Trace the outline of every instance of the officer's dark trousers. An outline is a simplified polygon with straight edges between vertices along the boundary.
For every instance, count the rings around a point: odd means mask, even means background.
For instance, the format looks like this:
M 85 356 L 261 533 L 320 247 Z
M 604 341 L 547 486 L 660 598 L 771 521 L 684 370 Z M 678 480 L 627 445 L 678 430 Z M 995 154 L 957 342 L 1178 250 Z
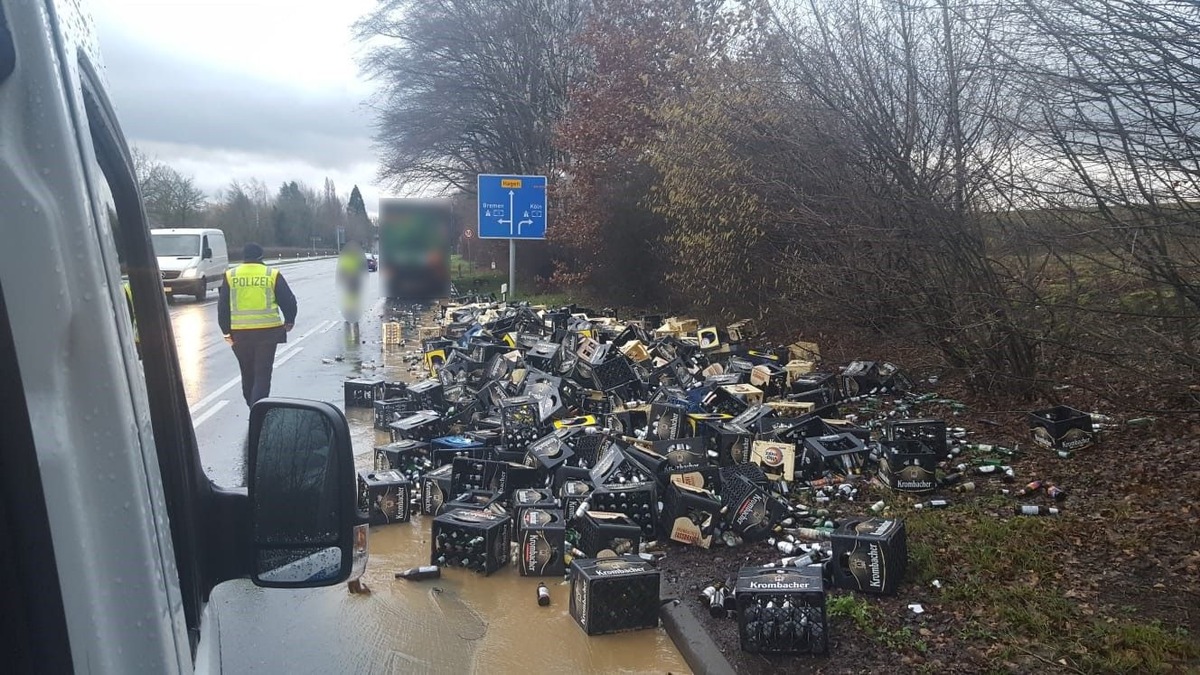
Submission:
M 278 344 L 277 340 L 250 339 L 236 336 L 232 348 L 240 366 L 243 396 L 248 406 L 252 406 L 255 402 L 270 395 L 271 381 L 275 355 Z

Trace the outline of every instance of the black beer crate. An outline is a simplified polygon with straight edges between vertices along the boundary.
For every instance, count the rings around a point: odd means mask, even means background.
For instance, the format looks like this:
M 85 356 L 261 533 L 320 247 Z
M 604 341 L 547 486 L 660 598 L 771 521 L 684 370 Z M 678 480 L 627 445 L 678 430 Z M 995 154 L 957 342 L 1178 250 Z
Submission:
M 635 482 L 644 482 L 653 480 L 653 476 L 643 465 L 636 461 L 626 453 L 621 444 L 614 439 L 610 439 L 611 441 L 606 448 L 602 450 L 598 459 L 591 469 L 592 483 L 598 486 L 609 484 L 619 484 Z
M 722 476 L 721 499 L 725 513 L 725 522 L 730 530 L 747 540 L 751 541 L 764 539 L 769 535 L 774 525 L 784 518 L 786 514 L 777 500 L 771 500 L 765 490 L 758 484 L 741 474 L 731 472 Z
M 389 398 L 391 399 L 375 400 L 372 405 L 374 410 L 374 428 L 383 431 L 388 431 L 391 424 L 396 421 L 402 416 L 417 410 L 414 403 L 409 398 Z
M 430 564 L 446 567 L 463 567 L 487 576 L 509 564 L 511 539 L 510 530 L 512 525 L 510 516 L 485 510 L 463 509 L 445 513 L 436 517 L 432 523 Z
M 881 378 L 878 364 L 873 361 L 853 361 L 843 370 L 841 378 L 841 391 L 844 397 L 849 398 L 857 396 L 883 393 L 883 382 Z
M 594 486 L 588 480 L 568 480 L 563 482 L 557 491 L 565 516 L 569 520 L 574 519 L 576 512 L 582 503 L 594 490 Z
M 611 551 L 619 555 L 639 553 L 642 528 L 623 513 L 589 510 L 580 518 L 575 519 L 573 525 L 579 536 L 578 547 L 587 557 L 595 558 L 601 551 Z
M 612 558 L 576 560 L 572 561 L 570 613 L 587 635 L 598 635 L 658 627 L 659 617 L 661 576 L 659 571 L 634 554 Z
M 563 439 L 571 434 L 565 431 L 555 431 L 528 444 L 524 461 L 526 465 L 539 471 L 544 475 L 548 475 L 567 462 L 575 455 L 574 451 Z
M 400 398 L 408 398 L 407 390 L 407 383 L 398 381 L 384 382 L 384 390 L 381 398 L 385 400 Z
M 691 487 L 704 489 L 714 493 L 719 493 L 721 484 L 721 470 L 717 465 L 677 467 L 667 466 L 661 476 L 664 485 L 675 483 Z
M 522 510 L 517 518 L 517 564 L 519 572 L 522 576 L 560 576 L 565 572 L 564 557 L 566 530 L 566 521 L 561 510 L 529 507 Z
M 889 441 L 902 440 L 917 440 L 924 443 L 935 452 L 939 460 L 943 460 L 948 456 L 947 426 L 944 420 L 926 418 L 918 419 L 888 420 L 884 428 L 884 439 Z
M 749 462 L 750 452 L 753 435 L 749 430 L 729 423 L 723 423 L 718 427 L 716 435 L 709 446 L 717 452 L 717 461 L 720 466 L 732 466 Z
M 738 613 L 738 627 L 741 649 L 749 653 L 770 654 L 805 654 L 822 655 L 828 653 L 829 642 L 824 583 L 819 568 L 787 568 L 742 567 L 739 571 L 735 587 L 735 595 Z
M 430 378 L 408 385 L 408 395 L 420 409 L 439 411 L 445 411 L 447 404 L 443 383 L 438 379 Z
M 808 437 L 803 440 L 802 452 L 814 454 L 823 469 L 847 475 L 861 469 L 866 457 L 866 446 L 862 440 L 853 433 L 848 432 L 816 437 Z M 802 461 L 801 465 L 809 465 L 808 461 Z
M 937 469 L 941 458 L 935 450 L 923 441 L 914 438 L 881 442 L 881 455 L 878 472 L 879 479 L 888 487 L 896 491 L 920 493 L 933 491 L 937 486 Z
M 519 396 L 506 399 L 500 404 L 503 433 L 503 444 L 509 451 L 524 450 L 533 442 L 542 436 L 538 404 L 531 396 Z
M 451 476 L 452 466 L 448 464 L 432 470 L 421 477 L 421 489 L 420 510 L 423 515 L 437 515 L 442 511 L 442 507 L 452 498 L 451 487 Z
M 661 516 L 661 529 L 670 540 L 707 549 L 710 545 L 715 528 L 720 515 L 721 503 L 715 494 L 707 490 L 678 483 L 669 483 L 665 489 L 663 510 Z
M 501 461 L 475 459 L 468 457 L 456 457 L 452 462 L 451 493 L 458 494 L 470 490 L 487 490 L 499 493 L 502 502 L 507 503 L 514 489 L 535 487 L 538 483 L 537 473 L 533 468 Z
M 586 414 L 600 416 L 607 415 L 611 413 L 613 409 L 612 400 L 602 391 L 586 389 L 581 392 L 580 399 L 580 407 L 582 412 Z
M 676 439 L 684 436 L 684 431 L 687 418 L 687 410 L 685 406 L 668 403 L 655 403 L 651 406 L 648 418 L 648 431 L 646 439 L 653 440 Z
M 1060 405 L 1052 408 L 1029 413 L 1028 419 L 1033 441 L 1043 448 L 1072 452 L 1092 445 L 1096 441 L 1091 415 L 1064 405 Z
M 430 443 L 413 440 L 403 440 L 374 447 L 374 467 L 376 471 L 397 470 L 410 476 L 413 471 L 421 472 L 433 466 L 429 463 L 430 453 Z
M 617 355 L 598 365 L 591 366 L 592 379 L 597 389 L 604 391 L 612 391 L 620 388 L 637 380 L 637 376 L 626 357 L 622 355 Z
M 600 451 L 603 446 L 606 436 L 601 433 L 588 433 L 584 432 L 571 435 L 565 440 L 571 447 L 575 454 L 575 458 L 581 466 L 592 467 L 598 459 Z
M 378 525 L 408 522 L 410 518 L 410 506 L 412 499 L 412 482 L 398 471 L 380 471 L 364 470 L 358 472 L 358 509 L 367 516 L 370 525 Z
M 499 513 L 507 511 L 500 502 L 500 495 L 497 491 L 485 490 L 467 490 L 457 494 L 453 490 L 448 493 L 451 497 L 442 508 L 441 513 L 447 513 L 458 510 L 472 510 L 489 511 Z
M 392 441 L 411 440 L 430 442 L 445 432 L 445 423 L 441 415 L 436 412 L 428 410 L 422 410 L 410 414 L 393 422 L 389 426 Z
M 385 382 L 382 378 L 361 378 L 344 381 L 344 408 L 373 408 L 375 401 L 383 398 Z
M 843 523 L 831 534 L 832 556 L 830 563 L 834 585 L 840 588 L 878 594 L 895 594 L 904 576 L 907 563 L 906 534 L 904 520 L 894 519 L 871 518 L 863 520 L 854 520 Z
M 657 494 L 657 485 L 653 480 L 638 483 L 606 484 L 598 486 L 591 496 L 591 508 L 600 511 L 621 513 L 626 515 L 642 529 L 642 534 L 647 540 L 654 539 L 658 519 Z
M 523 510 L 529 508 L 535 508 L 543 510 L 561 510 L 561 503 L 549 488 L 520 488 L 513 491 L 511 499 L 512 511 L 514 522 L 519 525 Z M 514 528 L 514 534 L 518 528 Z

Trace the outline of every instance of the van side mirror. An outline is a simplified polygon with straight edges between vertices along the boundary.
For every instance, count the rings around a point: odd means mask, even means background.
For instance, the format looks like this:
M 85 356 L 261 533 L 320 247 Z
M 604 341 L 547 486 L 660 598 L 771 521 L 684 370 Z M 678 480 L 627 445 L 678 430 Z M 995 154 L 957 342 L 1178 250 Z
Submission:
M 202 252 L 202 259 L 211 260 L 213 256 L 212 248 L 208 247 L 205 247 Z
M 328 403 L 271 397 L 257 402 L 251 410 L 248 455 L 248 494 L 251 506 L 251 577 L 256 585 L 270 587 L 315 587 L 339 584 L 366 565 L 366 525 L 359 526 L 351 440 L 345 414 Z

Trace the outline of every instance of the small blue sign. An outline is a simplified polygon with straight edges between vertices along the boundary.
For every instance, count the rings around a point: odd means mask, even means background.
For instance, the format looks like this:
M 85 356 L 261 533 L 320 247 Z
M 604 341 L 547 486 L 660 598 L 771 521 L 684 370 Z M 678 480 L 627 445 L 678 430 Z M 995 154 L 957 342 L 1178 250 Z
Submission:
M 523 176 L 480 174 L 477 180 L 478 220 L 478 234 L 480 238 L 517 239 L 544 239 L 546 235 L 547 196 L 545 176 Z

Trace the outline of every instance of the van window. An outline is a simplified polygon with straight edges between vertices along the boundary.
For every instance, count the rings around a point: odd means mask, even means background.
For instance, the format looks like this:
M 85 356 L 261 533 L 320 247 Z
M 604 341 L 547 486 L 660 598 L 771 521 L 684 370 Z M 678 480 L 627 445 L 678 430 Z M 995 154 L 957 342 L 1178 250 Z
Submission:
M 199 235 L 155 234 L 151 236 L 156 257 L 195 257 L 201 252 Z

